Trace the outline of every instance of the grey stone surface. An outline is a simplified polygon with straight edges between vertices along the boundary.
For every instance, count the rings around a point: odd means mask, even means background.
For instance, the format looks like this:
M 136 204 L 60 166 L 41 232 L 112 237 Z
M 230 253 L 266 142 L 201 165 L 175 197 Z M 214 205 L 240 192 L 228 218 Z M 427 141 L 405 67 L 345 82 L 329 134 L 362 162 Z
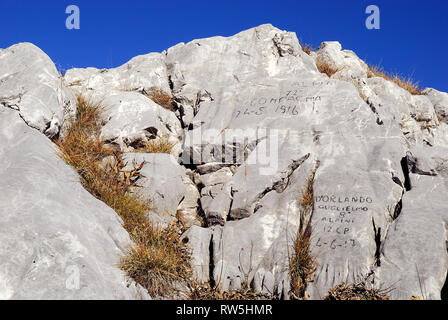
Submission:
M 200 78 L 193 76 L 199 53 L 183 64 L 181 56 L 190 57 L 193 51 L 211 50 L 205 44 L 218 39 L 200 40 L 168 50 L 168 62 L 171 52 L 181 51 L 169 71 L 181 69 L 182 79 L 195 78 L 181 83 L 175 94 L 192 101 L 199 88 L 206 90 L 211 98 L 201 100 L 194 106 L 195 114 L 185 135 L 184 150 L 181 161 L 189 165 L 194 158 L 199 171 L 206 176 L 220 169 L 216 164 L 227 162 L 237 167 L 232 177 L 223 187 L 213 189 L 207 186 L 201 190 L 201 202 L 209 223 L 219 225 L 214 232 L 214 279 L 226 289 L 239 287 L 244 280 L 253 281 L 258 290 L 263 290 L 264 276 L 270 292 L 287 298 L 289 287 L 287 272 L 287 251 L 291 241 L 285 234 L 286 229 L 294 230 L 295 226 L 283 221 L 289 212 L 286 204 L 300 200 L 300 191 L 308 176 L 313 161 L 318 160 L 320 164 L 315 177 L 315 207 L 312 219 L 312 251 L 318 261 L 318 268 L 308 290 L 312 299 L 319 299 L 332 287 L 342 282 L 357 282 L 374 273 L 383 258 L 381 248 L 386 247 L 386 233 L 395 223 L 401 205 L 405 206 L 407 197 L 403 197 L 408 176 L 401 166 L 402 160 L 414 146 L 434 146 L 446 143 L 446 128 L 438 123 L 436 111 L 430 97 L 416 96 L 381 78 L 367 78 L 367 66 L 352 51 L 342 50 L 338 43 L 324 43 L 315 55 L 315 59 L 340 69 L 330 80 L 324 75 L 316 74 L 314 67 L 304 68 L 299 76 L 293 69 L 267 77 L 263 67 L 244 74 L 237 83 L 229 76 Z M 278 160 L 273 171 L 266 165 L 246 163 L 258 155 L 258 150 L 266 150 L 273 132 L 260 134 L 255 128 L 279 129 Z M 444 162 L 437 157 L 428 159 L 428 153 L 417 163 L 423 170 L 426 162 L 437 163 L 443 172 Z M 308 58 L 291 51 L 293 59 L 303 59 L 299 66 L 306 66 Z M 273 231 L 261 232 L 270 224 L 283 231 L 282 236 Z M 433 264 L 437 270 L 447 270 L 440 259 Z M 444 273 L 438 271 L 436 292 L 440 287 Z M 411 294 L 412 288 L 404 283 L 400 290 Z M 220 39 L 224 44 L 234 39 Z M 264 34 L 269 27 L 262 26 Z M 227 65 L 233 59 L 225 59 Z M 226 70 L 233 70 L 231 66 L 226 66 Z M 445 244 L 438 239 L 440 247 Z M 301 172 L 300 178 L 293 178 Z M 207 83 L 199 83 L 205 78 Z
M 71 69 L 64 77 L 64 85 L 91 95 L 94 100 L 108 102 L 102 134 L 104 139 L 130 152 L 135 142 L 148 140 L 155 131 L 179 142 L 173 156 L 160 154 L 126 154 L 126 160 L 146 161 L 142 192 L 154 202 L 156 209 L 148 215 L 163 224 L 171 222 L 180 210 L 189 228 L 183 236 L 191 250 L 194 277 L 204 283 L 211 278 L 224 289 L 238 289 L 247 281 L 257 290 L 286 299 L 290 296 L 289 256 L 299 222 L 305 215 L 311 219 L 311 251 L 318 264 L 312 281 L 308 284 L 307 293 L 311 299 L 321 299 L 330 288 L 343 282 L 353 283 L 367 278 L 377 288 L 390 288 L 392 299 L 408 299 L 413 295 L 426 299 L 440 299 L 448 268 L 446 237 L 447 231 L 448 151 L 447 94 L 433 89 L 425 89 L 422 95 L 413 95 L 392 82 L 379 77 L 368 77 L 368 65 L 337 42 L 324 42 L 315 53 L 304 53 L 294 33 L 280 30 L 270 25 L 262 25 L 228 37 L 213 37 L 179 44 L 160 54 L 154 53 L 137 57 L 121 67 L 109 70 L 88 69 Z M 139 93 L 157 87 L 173 95 L 177 105 L 175 113 L 156 105 Z M 314 209 L 311 214 L 301 205 L 302 193 L 313 171 Z M 339 70 L 330 77 L 318 71 L 316 63 L 325 63 Z M 18 80 L 10 81 L 8 70 L 0 81 L 0 93 L 15 91 L 2 88 L 2 79 L 15 88 Z M 17 284 L 2 289 L 7 297 L 14 296 Z M 12 195 L 7 194 L 7 210 L 15 209 Z M 114 255 L 101 247 L 100 257 L 113 259 Z M 17 109 L 11 94 L 4 106 Z M 86 206 L 93 207 L 101 205 L 92 199 L 82 202 Z M 14 156 L 0 156 L 0 163 L 10 163 Z M 15 180 L 8 180 L 9 189 L 16 191 Z M 61 184 L 59 176 L 43 180 Z M 12 176 L 0 166 L 0 175 Z M 198 226 L 198 214 L 204 221 L 203 227 Z M 44 205 L 52 207 L 50 200 L 41 200 Z M 52 118 L 46 115 L 45 129 Z M 99 239 L 100 233 L 91 236 Z
M 212 230 L 209 228 L 204 228 L 194 225 L 186 231 L 182 236 L 183 241 L 187 246 L 191 253 L 191 263 L 193 275 L 194 279 L 195 279 L 201 283 L 207 283 L 210 279 L 210 264 L 211 260 L 210 253 L 210 248 L 212 236 Z
M 434 89 L 430 88 L 424 91 L 426 95 L 431 101 L 434 106 L 435 111 L 440 118 L 440 119 L 446 123 L 448 123 L 448 93 L 438 91 Z
M 260 201 L 260 206 L 256 213 L 244 219 L 227 221 L 223 227 L 216 227 L 213 234 L 214 274 L 215 281 L 226 289 L 238 289 L 246 281 L 250 284 L 254 279 L 254 285 L 268 293 L 288 297 L 289 284 L 288 263 L 288 252 L 296 230 L 299 218 L 298 202 L 300 198 L 300 191 L 311 169 L 311 159 L 308 159 L 302 166 L 293 172 L 291 178 L 291 185 L 282 192 L 272 191 L 267 193 Z
M 186 187 L 184 180 L 186 176 L 185 169 L 176 162 L 173 156 L 163 153 L 152 154 L 142 153 L 125 153 L 122 159 L 128 164 L 123 170 L 129 170 L 133 169 L 134 164 L 137 166 L 144 162 L 146 163 L 140 171 L 143 176 L 138 182 L 140 188 L 136 188 L 136 192 L 142 194 L 146 199 L 150 199 L 155 212 L 161 216 L 170 216 L 175 217 L 177 212 L 178 207 L 185 195 Z
M 199 226 L 202 224 L 199 215 L 198 208 L 199 204 L 200 194 L 196 186 L 189 177 L 184 177 L 183 180 L 184 185 L 186 186 L 183 198 L 180 203 L 177 209 L 182 216 L 185 227 L 189 227 L 193 225 Z
M 167 75 L 164 55 L 159 53 L 149 53 L 149 54 L 137 56 L 121 66 L 113 69 L 81 68 L 74 68 L 67 71 L 64 77 L 64 81 L 67 86 L 79 90 L 84 90 L 106 98 L 108 92 L 115 91 L 137 91 L 148 90 L 153 87 L 157 87 L 166 92 L 170 92 L 170 89 Z
M 131 243 L 119 217 L 112 209 L 92 196 L 83 188 L 75 171 L 63 162 L 57 155 L 57 148 L 42 134 L 27 126 L 16 111 L 0 106 L 0 178 L 2 182 L 0 186 L 0 214 L 2 221 L 0 228 L 0 298 L 5 299 L 136 299 L 148 297 L 144 290 L 135 287 L 116 265 Z
M 188 125 L 196 114 L 200 103 L 211 101 L 221 88 L 226 86 L 269 77 L 281 77 L 286 74 L 295 74 L 299 75 L 303 72 L 317 71 L 313 59 L 302 51 L 295 33 L 282 31 L 268 24 L 243 31 L 232 37 L 216 37 L 194 40 L 186 44 L 181 43 L 167 50 L 166 61 L 168 73 L 173 84 L 173 92 L 181 104 L 184 111 L 183 122 Z
M 76 92 L 80 92 L 93 102 L 102 104 L 105 124 L 102 130 L 102 138 L 106 141 L 120 146 L 123 151 L 132 151 L 134 147 L 141 146 L 150 139 L 156 137 L 166 139 L 174 145 L 172 154 L 177 157 L 181 151 L 181 145 L 182 135 L 181 124 L 174 112 L 158 105 L 142 93 L 149 93 L 155 88 L 167 94 L 171 94 L 165 62 L 165 54 L 151 53 L 150 54 L 138 56 L 121 66 L 113 69 L 77 68 L 68 70 L 64 77 L 64 84 Z
M 439 146 L 432 147 L 424 146 L 413 146 L 407 154 L 407 166 L 409 173 L 409 181 L 407 190 L 403 196 L 401 213 L 387 230 L 385 241 L 382 244 L 380 265 L 374 270 L 378 280 L 377 285 L 383 287 L 392 287 L 391 295 L 392 299 L 408 299 L 413 295 L 425 299 L 440 299 L 442 287 L 446 284 L 448 261 L 446 235 L 446 223 L 448 219 L 448 207 L 446 201 L 446 196 L 448 189 L 448 148 Z
M 446 225 L 448 218 L 448 209 L 446 201 L 446 195 L 448 191 L 448 183 L 446 179 L 424 175 L 411 174 L 412 189 L 404 194 L 402 211 L 398 218 L 387 230 L 386 238 L 382 247 L 381 265 L 376 270 L 377 285 L 382 288 L 391 288 L 391 299 L 408 299 L 413 295 L 425 299 L 441 299 L 441 292 L 446 280 L 448 265 L 448 259 L 446 239 Z
M 62 84 L 63 81 L 51 59 L 42 51 L 31 43 L 20 43 L 0 51 L 0 105 L 17 110 L 25 122 L 30 126 L 44 133 L 51 138 L 60 134 L 60 130 L 65 128 L 66 121 L 76 110 L 76 100 L 74 94 Z
M 102 101 L 103 110 L 102 114 L 104 118 L 105 123 L 101 130 L 101 138 L 109 143 L 117 144 L 125 151 L 131 151 L 135 148 L 140 147 L 150 140 L 163 138 L 174 145 L 172 153 L 176 158 L 180 152 L 182 133 L 181 125 L 174 113 L 160 106 L 140 93 L 134 92 L 117 92 L 115 93 L 109 93 Z
M 336 41 L 330 41 L 328 42 L 323 42 L 316 52 L 316 63 L 320 63 L 328 65 L 338 71 L 332 76 L 334 78 L 351 82 L 359 78 L 366 78 L 367 76 L 368 67 L 366 63 L 357 57 L 353 51 L 347 50 L 342 50 L 342 45 Z

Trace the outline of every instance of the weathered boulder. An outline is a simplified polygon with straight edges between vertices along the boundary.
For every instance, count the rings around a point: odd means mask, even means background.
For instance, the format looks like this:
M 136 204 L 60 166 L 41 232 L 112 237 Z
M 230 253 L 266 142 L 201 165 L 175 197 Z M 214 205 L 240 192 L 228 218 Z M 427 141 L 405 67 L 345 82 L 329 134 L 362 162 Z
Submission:
M 308 159 L 299 167 L 291 173 L 289 186 L 283 190 L 273 190 L 267 193 L 260 199 L 257 211 L 245 219 L 227 221 L 224 226 L 214 227 L 212 242 L 213 246 L 214 268 L 213 273 L 215 282 L 222 286 L 224 290 L 233 289 L 239 289 L 246 283 L 254 283 L 254 288 L 270 294 L 288 298 L 290 286 L 288 251 L 293 240 L 297 229 L 299 218 L 299 202 L 301 193 L 312 167 L 311 159 Z
M 212 229 L 208 228 L 204 228 L 194 225 L 186 231 L 182 236 L 183 241 L 191 251 L 191 263 L 192 271 L 194 279 L 201 283 L 207 283 L 210 279 L 210 266 L 213 261 L 213 257 L 210 256 L 210 251 L 212 243 L 211 241 L 212 237 Z
M 67 86 L 77 90 L 84 90 L 106 97 L 110 91 L 137 91 L 148 90 L 153 87 L 157 87 L 166 92 L 170 91 L 169 83 L 166 68 L 164 54 L 156 53 L 150 53 L 135 57 L 123 65 L 114 69 L 80 68 L 75 68 L 68 70 L 64 76 L 64 81 Z
M 204 174 L 200 176 L 201 194 L 201 207 L 206 218 L 209 224 L 214 224 L 214 219 L 219 223 L 223 223 L 226 219 L 232 198 L 230 193 L 231 189 L 229 186 L 225 185 L 232 177 L 233 173 L 229 167 L 222 167 L 222 168 L 214 172 Z
M 179 204 L 184 196 L 186 187 L 182 179 L 186 176 L 185 169 L 177 163 L 171 155 L 162 153 L 151 154 L 143 153 L 125 153 L 122 159 L 128 164 L 123 170 L 129 170 L 143 162 L 145 163 L 140 172 L 144 176 L 138 183 L 139 187 L 136 191 L 146 198 L 151 200 L 155 210 L 161 214 L 175 216 Z
M 358 282 L 379 272 L 377 283 L 386 286 L 392 285 L 380 267 L 385 259 L 387 244 L 391 236 L 389 231 L 405 217 L 397 219 L 408 198 L 405 194 L 408 182 L 407 153 L 416 147 L 427 148 L 446 143 L 446 126 L 440 123 L 430 96 L 414 96 L 394 83 L 381 78 L 367 78 L 368 67 L 351 51 L 342 50 L 338 43 L 324 43 L 314 56 L 317 62 L 328 64 L 340 70 L 329 79 L 307 63 L 312 57 L 290 50 L 270 51 L 263 59 L 280 61 L 275 68 L 270 69 L 261 61 L 254 67 L 250 64 L 241 68 L 243 57 L 234 57 L 227 44 L 237 42 L 234 46 L 245 50 L 255 42 L 263 47 L 257 51 L 269 50 L 271 42 L 258 40 L 280 31 L 268 26 L 261 26 L 228 38 L 200 39 L 186 45 L 181 44 L 167 51 L 168 72 L 172 75 L 176 97 L 194 110 L 185 135 L 182 163 L 189 166 L 195 165 L 201 177 L 201 204 L 208 224 L 213 226 L 213 252 L 214 280 L 226 289 L 239 287 L 246 280 L 257 288 L 287 298 L 289 289 L 288 266 L 288 251 L 291 247 L 300 209 L 297 203 L 314 164 L 319 163 L 314 178 L 314 209 L 312 217 L 312 252 L 319 264 L 308 291 L 312 299 L 319 299 L 332 287 L 342 282 Z M 428 298 L 437 298 L 444 281 L 446 266 L 443 254 L 426 272 L 428 279 L 435 279 Z M 213 74 L 209 76 L 205 70 L 190 67 L 218 54 L 220 48 L 225 48 Z M 440 249 L 445 247 L 440 225 L 430 226 L 432 212 L 428 208 L 428 216 L 421 221 L 428 230 L 433 230 Z M 408 298 L 415 293 L 412 286 L 405 283 L 416 283 L 410 274 L 394 297 Z M 444 172 L 443 158 L 428 158 L 428 151 L 419 164 L 438 163 L 439 172 Z M 223 179 L 223 168 L 233 167 L 232 174 Z M 255 34 L 260 36 L 248 43 L 240 39 Z M 295 67 L 282 71 L 283 63 L 295 63 Z M 195 76 L 196 69 L 203 73 L 203 77 Z M 298 44 L 287 43 L 292 48 L 298 48 Z M 210 181 L 220 183 L 207 186 Z M 403 237 L 400 247 L 407 242 Z M 393 256 L 400 254 L 389 250 Z
M 76 109 L 76 100 L 74 94 L 62 84 L 62 78 L 51 59 L 40 49 L 30 43 L 20 43 L 0 51 L 0 105 L 17 110 L 22 118 L 29 126 L 39 130 L 50 137 L 56 137 L 60 132 L 60 128 L 64 129 L 67 124 L 67 119 L 75 113 Z
M 327 65 L 337 71 L 332 77 L 350 82 L 355 81 L 360 78 L 367 78 L 368 67 L 366 63 L 357 57 L 353 51 L 349 50 L 342 50 L 342 47 L 340 43 L 336 41 L 331 41 L 329 42 L 323 42 L 316 52 L 316 63 L 318 64 Z
M 182 131 L 180 123 L 174 113 L 160 106 L 140 93 L 134 92 L 118 92 L 109 94 L 102 100 L 104 124 L 101 130 L 101 137 L 103 141 L 120 146 L 121 149 L 126 151 L 140 148 L 144 146 L 148 141 L 156 139 L 166 139 L 167 142 L 173 144 L 173 155 L 177 157 L 180 152 L 180 141 L 182 138 Z
M 204 123 L 186 135 L 183 160 L 197 159 L 200 164 L 210 161 L 226 163 L 226 159 L 238 166 L 231 178 L 217 193 L 206 198 L 203 192 L 201 198 L 211 202 L 207 204 L 209 222 L 223 225 L 213 237 L 215 258 L 215 281 L 223 281 L 224 288 L 234 287 L 244 280 L 251 282 L 254 276 L 273 278 L 271 293 L 287 296 L 289 285 L 287 281 L 287 254 L 292 236 L 285 236 L 285 230 L 296 230 L 298 211 L 287 224 L 289 203 L 298 202 L 314 162 L 319 159 L 320 164 L 315 177 L 316 206 L 313 218 L 314 250 L 321 267 L 316 274 L 316 285 L 320 293 L 345 280 L 354 281 L 366 274 L 374 260 L 376 248 L 374 223 L 384 229 L 388 220 L 388 207 L 394 207 L 401 197 L 402 188 L 394 183 L 393 176 L 404 181 L 400 162 L 405 153 L 405 138 L 385 134 L 368 106 L 361 98 L 353 85 L 339 81 L 294 81 L 271 78 L 264 84 L 260 81 L 254 86 L 229 87 L 199 110 L 198 121 Z M 341 219 L 342 205 L 335 203 L 317 203 L 323 198 L 333 198 L 333 202 L 349 200 L 351 218 Z M 200 176 L 204 184 L 219 180 L 223 169 Z M 219 140 L 207 131 L 224 132 Z M 231 151 L 242 156 L 226 157 L 229 146 Z M 270 220 L 276 226 L 263 233 Z M 200 143 L 195 144 L 194 134 L 201 134 Z M 246 139 L 235 143 L 233 138 L 240 135 Z M 241 261 L 250 261 L 254 264 L 243 266 Z M 235 158 L 243 161 L 234 163 Z M 208 208 L 219 208 L 212 211 Z
M 131 151 L 144 145 L 149 140 L 157 138 L 162 139 L 173 145 L 172 153 L 176 158 L 181 151 L 182 132 L 181 124 L 173 110 L 157 104 L 147 96 L 155 89 L 164 94 L 170 95 L 170 87 L 166 70 L 164 54 L 156 53 L 151 53 L 146 55 L 137 56 L 122 66 L 113 69 L 77 68 L 68 70 L 64 77 L 64 84 L 75 91 L 81 93 L 94 103 L 100 103 L 103 108 L 103 113 L 105 124 L 102 129 L 101 136 L 106 142 L 118 145 L 124 151 Z
M 409 299 L 413 295 L 425 299 L 441 299 L 441 292 L 446 280 L 448 267 L 448 262 L 446 230 L 446 224 L 448 220 L 448 208 L 446 204 L 446 195 L 448 191 L 448 180 L 437 176 L 431 176 L 421 172 L 416 174 L 410 174 L 410 178 L 412 189 L 405 193 L 402 200 L 403 207 L 398 218 L 386 231 L 386 237 L 381 249 L 381 260 L 375 272 L 376 283 L 380 288 L 391 288 L 390 294 L 392 299 Z
M 2 182 L 0 189 L 0 214 L 2 221 L 0 228 L 0 298 L 5 299 L 138 299 L 148 297 L 144 290 L 131 283 L 117 265 L 131 243 L 127 232 L 123 229 L 121 220 L 113 210 L 92 196 L 83 188 L 75 171 L 63 162 L 58 156 L 57 148 L 43 135 L 26 125 L 18 111 L 0 106 L 0 178 Z
M 448 123 L 448 93 L 438 91 L 434 89 L 430 88 L 429 88 L 424 91 L 426 95 L 431 101 L 438 116 L 440 121 L 445 121 L 443 122 Z
M 299 75 L 303 72 L 311 70 L 318 74 L 312 58 L 303 52 L 294 32 L 281 31 L 268 23 L 239 33 L 231 37 L 216 37 L 194 40 L 186 44 L 181 43 L 167 50 L 166 58 L 167 70 L 173 86 L 173 93 L 181 105 L 183 122 L 188 126 L 196 114 L 201 103 L 207 101 L 211 101 L 221 88 L 253 80 L 257 80 L 269 77 L 281 77 L 291 74 Z
M 185 192 L 183 197 L 177 209 L 177 214 L 180 218 L 185 227 L 189 227 L 194 225 L 198 226 L 202 226 L 202 219 L 198 211 L 199 203 L 201 196 L 199 192 L 197 187 L 188 176 L 183 178 L 183 182 L 185 186 Z
M 180 211 L 186 227 L 188 227 L 194 224 L 199 224 L 197 212 L 197 205 L 199 194 L 196 188 L 186 174 L 185 168 L 177 163 L 172 155 L 161 153 L 125 153 L 123 159 L 127 165 L 122 170 L 131 170 L 138 167 L 143 162 L 145 163 L 140 171 L 142 177 L 138 182 L 138 188 L 134 191 L 140 194 L 146 199 L 149 199 L 153 208 L 149 214 L 150 218 L 163 226 L 175 220 Z

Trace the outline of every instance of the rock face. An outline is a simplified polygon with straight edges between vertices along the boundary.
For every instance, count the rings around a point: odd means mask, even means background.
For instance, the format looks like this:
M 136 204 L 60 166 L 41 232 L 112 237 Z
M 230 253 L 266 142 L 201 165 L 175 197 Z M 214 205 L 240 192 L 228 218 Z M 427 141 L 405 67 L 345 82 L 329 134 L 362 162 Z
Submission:
M 61 126 L 63 129 L 65 121 L 69 115 L 73 114 L 76 109 L 75 97 L 72 91 L 63 86 L 62 81 L 62 76 L 58 74 L 55 66 L 49 57 L 38 48 L 30 43 L 21 43 L 0 51 L 0 105 L 18 110 L 19 114 L 29 126 L 37 129 L 50 137 L 58 136 Z
M 107 142 L 118 146 L 124 151 L 131 151 L 148 141 L 157 137 L 166 139 L 174 145 L 173 153 L 176 157 L 181 151 L 181 142 L 182 132 L 181 123 L 174 113 L 155 103 L 145 95 L 155 88 L 165 93 L 171 93 L 167 74 L 164 55 L 157 53 L 150 54 L 136 57 L 124 65 L 115 69 L 104 69 L 100 70 L 93 68 L 68 70 L 64 78 L 65 85 L 75 91 L 80 92 L 94 102 L 98 102 L 105 106 L 103 114 L 105 124 L 102 130 L 102 139 Z
M 16 111 L 5 108 L 0 108 L 0 125 L 2 129 L 0 136 L 1 163 L 0 212 L 2 219 L 0 230 L 0 299 L 136 299 L 149 296 L 134 285 L 128 286 L 129 281 L 121 271 L 114 266 L 130 244 L 129 236 L 121 226 L 122 222 L 115 212 L 104 204 L 90 195 L 81 185 L 76 173 L 57 156 L 55 147 L 45 136 L 27 126 Z
M 184 167 L 178 164 L 172 155 L 163 153 L 155 153 L 151 154 L 141 153 L 126 153 L 124 159 L 128 164 L 124 169 L 132 170 L 134 166 L 144 162 L 145 164 L 141 170 L 142 178 L 137 191 L 144 197 L 151 200 L 151 204 L 153 208 L 149 214 L 156 222 L 160 222 L 164 225 L 176 219 L 179 211 L 182 211 L 183 218 L 185 223 L 188 227 L 200 223 L 197 219 L 197 212 L 196 208 L 199 194 L 196 188 L 187 175 Z
M 2 219 L 0 230 L 0 299 L 133 299 L 150 298 L 146 291 L 134 284 L 115 266 L 130 244 L 129 236 L 122 226 L 122 221 L 112 209 L 90 195 L 82 186 L 76 173 L 59 158 L 55 145 L 39 131 L 51 136 L 58 134 L 63 122 L 76 108 L 75 100 L 64 100 L 75 95 L 68 89 L 62 86 L 55 68 L 48 56 L 31 44 L 18 44 L 0 52 L 0 93 L 1 97 L 0 114 L 0 178 L 2 182 L 0 189 L 0 215 Z
M 116 145 L 126 152 L 133 152 L 137 145 L 163 135 L 178 145 L 171 154 L 126 153 L 127 163 L 146 161 L 141 191 L 152 199 L 156 208 L 147 215 L 164 224 L 184 215 L 188 229 L 183 236 L 192 253 L 193 277 L 202 282 L 212 281 L 226 290 L 240 288 L 246 281 L 256 290 L 286 299 L 290 296 L 289 256 L 299 222 L 306 214 L 311 220 L 311 251 L 318 264 L 313 281 L 308 284 L 307 291 L 311 299 L 320 299 L 333 287 L 343 282 L 350 283 L 366 280 L 376 288 L 389 288 L 391 299 L 408 299 L 413 296 L 429 299 L 446 298 L 448 261 L 447 246 L 448 205 L 445 200 L 448 189 L 448 94 L 432 89 L 425 89 L 421 95 L 413 95 L 393 82 L 379 77 L 369 77 L 367 64 L 337 42 L 324 42 L 317 51 L 309 55 L 303 52 L 295 34 L 265 24 L 227 38 L 216 37 L 179 44 L 163 52 L 139 56 L 120 67 L 108 70 L 91 68 L 68 70 L 61 84 L 41 78 L 27 81 L 16 61 L 26 59 L 14 55 L 16 46 L 0 51 L 0 72 L 0 120 L 18 132 L 3 131 L 2 157 L 0 175 L 10 183 L 3 184 L 1 213 L 22 227 L 2 229 L 2 243 L 20 243 L 20 250 L 4 244 L 0 252 L 9 262 L 0 266 L 7 284 L 0 292 L 6 298 L 51 297 L 50 293 L 64 297 L 82 297 L 136 298 L 138 289 L 124 287 L 119 270 L 111 266 L 129 241 L 115 213 L 82 190 L 73 172 L 58 160 L 45 137 L 27 127 L 26 123 L 51 137 L 59 132 L 63 122 L 74 109 L 65 107 L 64 101 L 78 90 L 105 105 L 102 140 Z M 69 264 L 86 265 L 86 278 L 95 276 L 100 268 L 103 273 L 81 295 L 62 292 L 54 281 L 44 284 L 56 265 L 59 270 Z M 49 247 L 62 257 L 44 256 L 31 285 L 22 276 L 34 272 L 32 261 L 41 251 L 32 246 L 35 233 L 58 248 Z M 28 88 L 23 96 L 38 97 L 47 90 L 60 92 L 59 100 L 49 100 L 33 109 L 20 98 L 22 80 Z M 174 97 L 173 110 L 168 110 L 144 95 L 155 87 Z M 307 213 L 301 201 L 309 180 L 313 183 L 314 202 L 313 211 Z M 52 64 L 45 55 L 41 63 L 32 67 L 46 75 Z M 30 142 L 19 145 L 15 139 L 23 136 L 23 129 L 43 146 Z M 330 77 L 319 72 L 317 66 L 324 64 L 336 70 Z M 80 194 L 81 202 L 68 201 L 63 194 Z M 26 202 L 19 191 L 37 184 L 46 188 L 27 189 Z M 48 110 L 59 110 L 59 117 L 50 116 Z M 76 232 L 89 221 L 88 231 Z M 16 170 L 21 167 L 29 168 L 28 175 Z M 17 203 L 30 203 L 25 212 Z M 88 269 L 94 260 L 98 269 Z M 85 262 L 71 262 L 82 256 Z M 25 164 L 18 167 L 17 158 Z
M 102 100 L 102 104 L 108 107 L 103 110 L 103 115 L 105 124 L 101 131 L 101 137 L 103 140 L 120 146 L 121 149 L 125 150 L 129 147 L 134 148 L 157 137 L 167 137 L 168 141 L 174 143 L 179 143 L 179 139 L 182 135 L 182 129 L 179 121 L 174 113 L 160 106 L 140 93 L 134 92 L 118 92 L 116 93 L 111 93 Z M 178 154 L 180 149 L 175 149 Z

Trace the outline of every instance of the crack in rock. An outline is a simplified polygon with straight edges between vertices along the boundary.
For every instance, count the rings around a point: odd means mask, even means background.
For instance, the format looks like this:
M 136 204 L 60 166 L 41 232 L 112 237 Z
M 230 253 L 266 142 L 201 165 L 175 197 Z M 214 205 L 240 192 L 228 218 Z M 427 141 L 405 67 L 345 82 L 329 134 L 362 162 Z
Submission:
M 266 188 L 256 196 L 254 200 L 245 208 L 239 208 L 231 210 L 230 213 L 231 218 L 237 220 L 248 217 L 254 213 L 262 207 L 259 202 L 270 192 L 275 190 L 277 193 L 281 193 L 285 191 L 289 184 L 291 175 L 301 166 L 303 162 L 304 162 L 310 157 L 310 153 L 309 153 L 297 160 L 293 160 L 291 164 L 283 171 L 278 174 L 279 178 L 271 184 L 273 185 Z

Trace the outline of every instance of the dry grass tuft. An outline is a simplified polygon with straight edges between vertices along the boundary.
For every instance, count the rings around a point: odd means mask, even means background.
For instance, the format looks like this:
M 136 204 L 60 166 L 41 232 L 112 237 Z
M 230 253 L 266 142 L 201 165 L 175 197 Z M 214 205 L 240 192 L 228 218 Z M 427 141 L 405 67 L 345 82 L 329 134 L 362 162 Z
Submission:
M 313 50 L 313 49 L 312 45 L 306 44 L 304 44 L 300 43 L 301 46 L 303 51 L 307 54 L 310 55 Z
M 293 246 L 293 252 L 289 262 L 289 266 L 291 278 L 291 293 L 295 299 L 302 299 L 306 297 L 306 289 L 307 283 L 311 281 L 312 276 L 316 269 L 317 264 L 313 256 L 311 255 L 310 250 L 311 238 L 306 234 L 300 234 L 300 232 L 297 232 L 296 240 Z
M 339 71 L 340 71 L 340 69 L 330 65 L 321 61 L 317 60 L 316 63 L 317 69 L 318 67 L 319 72 L 324 73 L 329 77 L 330 77 Z
M 100 115 L 102 109 L 99 104 L 93 104 L 79 94 L 78 99 L 78 107 L 76 117 L 72 120 L 64 138 L 55 141 L 60 151 L 60 156 L 69 164 L 76 169 L 80 176 L 83 186 L 96 197 L 110 206 L 120 215 L 124 215 L 129 211 L 144 211 L 150 209 L 149 201 L 144 201 L 134 196 L 129 195 L 130 189 L 136 186 L 136 182 L 140 177 L 140 170 L 143 166 L 143 163 L 138 166 L 134 166 L 134 170 L 126 171 L 123 170 L 125 164 L 123 163 L 122 154 L 109 148 L 100 140 L 99 135 L 101 126 Z M 109 156 L 113 157 L 115 161 L 104 164 L 102 160 Z M 136 210 L 137 206 L 141 210 Z
M 312 277 L 315 271 L 316 271 L 317 263 L 311 252 L 311 218 L 314 205 L 314 195 L 313 190 L 314 176 L 315 168 L 309 177 L 305 188 L 302 192 L 302 197 L 299 203 L 301 209 L 300 216 L 299 226 L 295 236 L 292 248 L 292 253 L 289 254 L 289 266 L 291 290 L 292 298 L 301 300 L 306 298 L 306 291 L 307 283 L 312 281 Z
M 137 186 L 137 181 L 143 176 L 139 173 L 145 163 L 133 164 L 133 170 L 123 170 L 126 165 L 123 161 L 121 153 L 110 150 L 99 138 L 101 125 L 100 114 L 102 109 L 100 105 L 93 104 L 82 96 L 78 94 L 78 108 L 76 116 L 71 122 L 65 137 L 55 142 L 59 146 L 61 158 L 77 170 L 83 185 L 90 193 L 114 209 L 123 220 L 124 225 L 135 245 L 129 251 L 122 261 L 120 265 L 135 281 L 145 287 L 153 297 L 170 294 L 174 291 L 173 283 L 188 278 L 189 266 L 188 253 L 183 246 L 176 225 L 172 225 L 162 231 L 148 222 L 145 212 L 152 209 L 150 201 L 135 193 L 131 192 L 133 188 Z M 102 161 L 109 156 L 113 157 L 113 161 Z
M 263 293 L 254 291 L 246 281 L 242 286 L 242 288 L 238 290 L 223 291 L 223 290 L 217 287 L 212 287 L 208 284 L 200 285 L 196 284 L 192 285 L 190 289 L 191 291 L 189 296 L 190 300 L 272 300 L 272 296 L 268 294 Z
M 104 143 L 99 138 L 99 132 L 101 125 L 100 114 L 102 109 L 99 104 L 94 104 L 79 94 L 77 98 L 78 104 L 77 115 L 71 121 L 65 137 L 54 142 L 58 145 L 62 159 L 75 168 L 79 172 L 84 183 L 89 182 L 95 175 L 98 164 L 104 157 L 112 155 L 112 151 L 105 147 Z
M 322 300 L 389 300 L 389 296 L 385 290 L 370 289 L 366 286 L 365 281 L 357 284 L 351 284 L 349 285 L 344 283 L 340 284 L 329 290 L 328 294 Z
M 131 277 L 138 283 L 147 289 L 153 298 L 167 295 L 173 292 L 177 283 L 189 278 L 190 273 L 190 269 L 188 261 L 188 252 L 179 237 L 179 227 L 175 224 L 171 224 L 167 227 L 163 229 L 154 225 L 146 223 L 140 223 L 133 228 L 131 235 L 136 245 L 130 249 L 127 255 L 122 258 L 120 266 Z
M 393 82 L 402 88 L 414 95 L 424 95 L 423 91 L 418 84 L 414 82 L 411 78 L 407 78 L 407 79 L 402 77 L 397 74 L 391 74 L 391 75 L 386 72 L 381 68 L 377 66 L 369 66 L 368 78 L 376 77 L 380 77 L 389 81 Z
M 137 152 L 148 153 L 164 153 L 171 154 L 173 150 L 173 149 L 176 144 L 169 141 L 168 138 L 162 137 L 158 137 L 155 139 L 153 139 L 145 143 L 143 147 L 136 150 Z
M 172 95 L 165 92 L 158 88 L 151 88 L 151 89 L 143 91 L 143 94 L 152 100 L 159 105 L 169 110 L 174 112 L 176 109 L 173 97 Z
M 313 176 L 310 176 L 307 181 L 307 182 L 306 186 L 304 190 L 302 190 L 302 197 L 300 201 L 299 200 L 299 205 L 306 208 L 311 207 L 314 205 L 314 199 L 313 186 L 314 180 Z

